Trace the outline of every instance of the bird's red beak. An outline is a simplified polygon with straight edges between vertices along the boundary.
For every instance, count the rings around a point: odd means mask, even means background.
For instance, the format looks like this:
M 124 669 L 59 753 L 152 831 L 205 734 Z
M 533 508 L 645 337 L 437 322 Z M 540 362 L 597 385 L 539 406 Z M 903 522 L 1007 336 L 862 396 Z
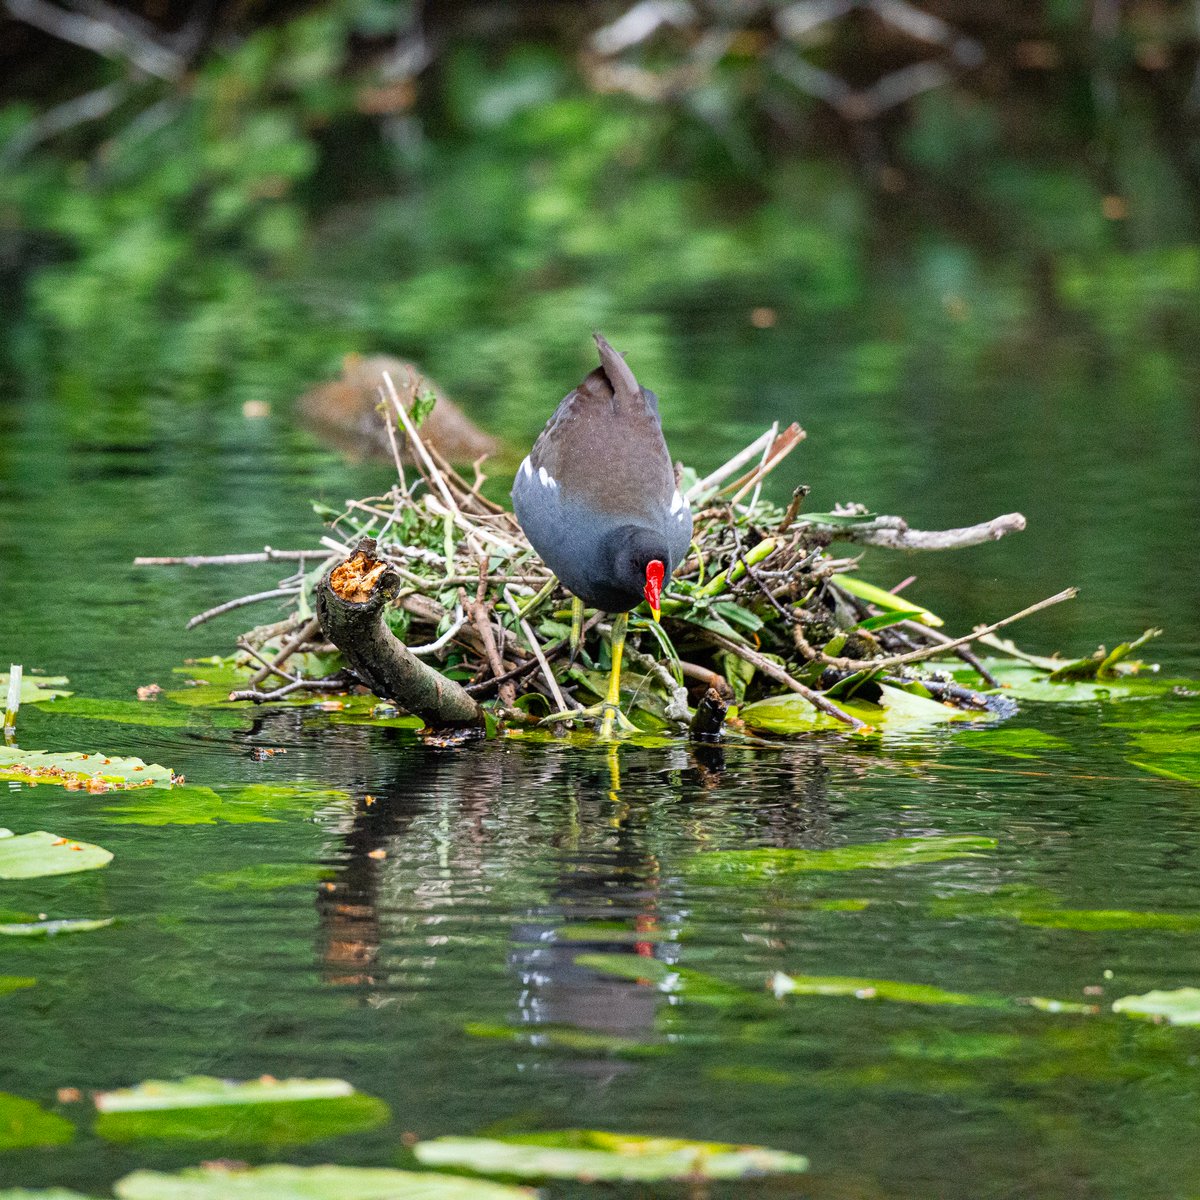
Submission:
M 646 566 L 646 582 L 644 590 L 644 597 L 651 610 L 651 614 L 655 622 L 660 621 L 660 607 L 662 586 L 665 574 L 665 567 L 663 562 L 659 560 L 652 560 Z

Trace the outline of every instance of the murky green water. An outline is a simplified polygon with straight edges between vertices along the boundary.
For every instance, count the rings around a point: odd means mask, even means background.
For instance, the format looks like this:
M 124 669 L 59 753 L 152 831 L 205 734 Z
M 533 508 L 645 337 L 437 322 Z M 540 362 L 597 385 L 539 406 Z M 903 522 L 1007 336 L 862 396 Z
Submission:
M 1053 735 L 1012 755 L 987 733 L 961 731 L 880 746 L 831 738 L 768 750 L 592 750 L 509 742 L 436 753 L 401 732 L 331 725 L 325 714 L 300 709 L 246 711 L 240 724 L 142 728 L 23 709 L 22 745 L 136 754 L 171 766 L 194 784 L 303 784 L 318 792 L 268 823 L 145 824 L 155 800 L 3 785 L 0 822 L 19 831 L 46 828 L 107 846 L 116 858 L 103 872 L 0 887 L 0 907 L 119 919 L 110 929 L 42 942 L 0 938 L 0 974 L 35 976 L 37 985 L 2 999 L 3 1090 L 53 1106 L 57 1088 L 98 1089 L 191 1074 L 343 1077 L 392 1106 L 386 1129 L 285 1152 L 289 1162 L 391 1163 L 402 1135 L 592 1127 L 760 1143 L 809 1155 L 810 1176 L 717 1189 L 717 1194 L 847 1197 L 1186 1197 L 1200 1194 L 1200 1032 L 1117 1017 L 768 994 L 773 973 L 897 980 L 1010 999 L 1040 996 L 1100 1005 L 1125 994 L 1200 984 L 1195 930 L 1074 928 L 1062 910 L 1133 910 L 1200 915 L 1200 790 L 1142 770 L 1129 705 L 1027 708 L 1009 727 Z M 778 489 L 811 482 L 817 508 L 854 498 L 936 528 L 1021 509 L 1031 521 L 1025 536 L 946 558 L 873 557 L 871 577 L 890 584 L 916 570 L 920 597 L 957 627 L 999 616 L 1074 582 L 1084 594 L 1021 631 L 1030 647 L 1081 652 L 1161 624 L 1168 633 L 1153 649 L 1170 675 L 1197 674 L 1200 493 L 1195 347 L 1182 340 L 1158 356 L 1157 393 L 1111 365 L 1120 340 L 1027 328 L 978 350 L 950 325 L 927 326 L 906 311 L 905 265 L 868 270 L 872 296 L 855 328 L 794 314 L 770 330 L 752 330 L 742 298 L 709 301 L 649 340 L 674 377 L 661 391 L 675 452 L 699 466 L 714 464 L 768 420 L 800 418 L 810 435 Z M 273 568 L 135 571 L 132 556 L 312 544 L 308 500 L 366 494 L 387 479 L 382 467 L 350 467 L 289 426 L 282 395 L 268 421 L 250 421 L 220 396 L 204 407 L 152 397 L 77 396 L 63 383 L 8 391 L 0 415 L 0 655 L 70 679 L 79 695 L 126 699 L 191 656 L 228 650 L 237 617 L 184 634 L 188 615 L 277 578 Z M 894 837 L 961 834 L 995 838 L 997 847 L 972 859 L 727 886 L 693 873 L 698 852 L 759 846 L 822 848 Z M 136 1165 L 183 1166 L 202 1156 L 185 1144 L 110 1145 L 82 1131 L 72 1145 L 0 1154 L 0 1182 L 100 1191 Z M 655 958 L 746 989 L 720 1001 L 579 966 L 578 955 L 598 952 Z M 580 361 L 539 382 L 540 407 L 475 392 L 520 448 L 584 363 L 588 329 L 579 329 Z M 1179 699 L 1152 702 L 1166 728 L 1195 728 L 1195 709 Z M 265 865 L 282 869 L 285 886 L 251 887 Z M 257 762 L 255 746 L 288 751 Z

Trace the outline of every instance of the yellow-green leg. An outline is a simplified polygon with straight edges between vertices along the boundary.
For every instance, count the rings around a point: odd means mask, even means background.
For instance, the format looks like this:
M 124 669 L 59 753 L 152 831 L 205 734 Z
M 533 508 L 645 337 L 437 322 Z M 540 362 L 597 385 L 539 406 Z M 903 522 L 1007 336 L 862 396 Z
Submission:
M 602 718 L 599 733 L 600 739 L 605 740 L 612 738 L 614 721 L 627 730 L 632 727 L 630 722 L 624 718 L 620 710 L 620 677 L 624 646 L 628 623 L 628 613 L 620 613 L 615 616 L 612 624 L 611 641 L 611 668 L 607 695 L 602 707 Z

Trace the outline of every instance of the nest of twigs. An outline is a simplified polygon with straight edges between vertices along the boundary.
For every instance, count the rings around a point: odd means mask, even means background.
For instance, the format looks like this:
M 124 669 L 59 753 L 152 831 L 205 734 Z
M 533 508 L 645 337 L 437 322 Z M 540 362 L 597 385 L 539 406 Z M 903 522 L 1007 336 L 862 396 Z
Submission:
M 981 640 L 997 649 L 1014 649 L 993 636 L 1004 625 L 1074 594 L 1071 590 L 963 637 L 950 637 L 922 607 L 861 581 L 853 546 L 872 545 L 912 551 L 954 549 L 995 539 L 1025 527 L 1021 514 L 1008 514 L 979 525 L 938 532 L 912 530 L 901 518 L 872 514 L 856 505 L 828 513 L 805 513 L 806 488 L 797 489 L 785 507 L 763 497 L 763 482 L 806 436 L 797 425 L 775 426 L 704 478 L 678 467 L 679 487 L 694 512 L 694 546 L 664 592 L 661 625 L 632 613 L 626 652 L 629 716 L 646 727 L 685 726 L 710 688 L 723 701 L 740 703 L 779 693 L 797 693 L 829 717 L 855 729 L 864 724 L 841 703 L 881 682 L 920 687 L 928 696 L 972 711 L 997 707 L 997 697 L 957 685 L 937 664 L 971 665 L 985 683 L 995 684 L 970 647 Z M 398 478 L 387 494 L 349 502 L 313 549 L 222 556 L 216 559 L 145 559 L 142 563 L 295 561 L 296 569 L 275 589 L 235 599 L 193 619 L 192 625 L 248 604 L 282 600 L 289 610 L 282 619 L 249 629 L 238 639 L 237 652 L 250 673 L 233 698 L 265 703 L 301 690 L 333 692 L 350 688 L 372 672 L 348 670 L 356 647 L 336 644 L 318 616 L 333 570 L 367 549 L 342 599 L 353 608 L 367 602 L 376 586 L 386 586 L 386 605 L 377 602 L 379 623 L 442 681 L 512 723 L 583 706 L 603 693 L 608 617 L 591 614 L 581 656 L 568 663 L 569 597 L 538 558 L 509 510 L 482 495 L 482 461 L 468 480 L 420 437 L 419 404 L 404 403 L 388 377 L 380 409 L 389 434 Z M 381 697 L 425 716 L 405 694 Z

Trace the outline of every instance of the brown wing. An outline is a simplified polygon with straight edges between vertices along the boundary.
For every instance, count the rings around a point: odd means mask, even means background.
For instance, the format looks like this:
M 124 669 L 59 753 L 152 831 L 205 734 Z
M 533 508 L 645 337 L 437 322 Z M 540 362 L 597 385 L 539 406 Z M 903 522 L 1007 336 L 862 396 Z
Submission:
M 602 364 L 563 399 L 535 444 L 529 458 L 533 472 L 543 468 L 558 484 L 563 499 L 575 499 L 613 517 L 649 518 L 669 506 L 675 489 L 674 472 L 659 420 L 655 398 L 639 386 L 630 368 L 600 335 L 595 336 Z

